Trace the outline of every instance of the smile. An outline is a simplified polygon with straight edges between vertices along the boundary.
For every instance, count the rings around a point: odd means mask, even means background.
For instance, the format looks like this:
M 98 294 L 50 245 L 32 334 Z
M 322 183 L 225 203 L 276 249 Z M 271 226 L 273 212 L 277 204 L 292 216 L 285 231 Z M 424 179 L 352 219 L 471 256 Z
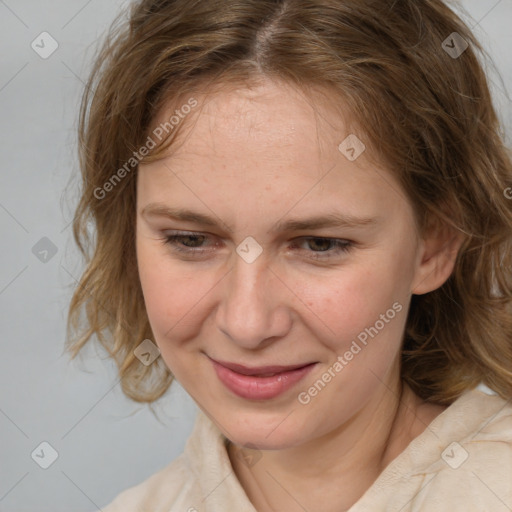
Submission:
M 248 367 L 232 363 L 216 361 L 211 359 L 214 368 L 219 379 L 228 390 L 240 397 L 251 400 L 268 400 L 277 397 L 290 389 L 306 376 L 312 369 L 316 363 L 309 363 L 290 366 L 274 366 Z

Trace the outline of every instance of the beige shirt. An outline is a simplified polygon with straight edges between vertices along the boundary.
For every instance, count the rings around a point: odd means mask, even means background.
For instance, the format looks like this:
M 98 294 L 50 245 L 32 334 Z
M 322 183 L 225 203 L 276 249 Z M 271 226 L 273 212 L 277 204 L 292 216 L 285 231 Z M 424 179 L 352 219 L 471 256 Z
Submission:
M 402 453 L 387 466 L 373 484 L 347 512 L 512 512 L 512 400 L 506 401 L 497 396 L 490 396 L 476 389 L 465 393 L 432 421 L 425 431 L 413 440 Z M 193 431 L 182 454 L 170 464 L 141 483 L 122 492 L 103 512 L 256 512 L 235 475 L 228 456 L 225 437 L 204 413 L 199 412 Z

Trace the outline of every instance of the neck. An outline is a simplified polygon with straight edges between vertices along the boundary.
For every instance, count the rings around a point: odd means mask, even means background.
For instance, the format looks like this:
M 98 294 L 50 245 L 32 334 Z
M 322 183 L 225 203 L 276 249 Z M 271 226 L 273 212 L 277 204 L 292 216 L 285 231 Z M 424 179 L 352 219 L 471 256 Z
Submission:
M 352 506 L 372 484 L 385 467 L 404 450 L 407 446 L 444 408 L 423 402 L 406 386 L 397 381 L 392 389 L 385 386 L 349 421 L 327 435 L 295 447 L 272 451 L 264 451 L 260 460 L 252 467 L 245 466 L 238 458 L 233 456 L 233 446 L 229 450 L 232 465 L 249 498 L 259 512 L 266 512 L 274 510 L 286 510 L 290 512 L 320 509 L 326 512 L 346 510 Z

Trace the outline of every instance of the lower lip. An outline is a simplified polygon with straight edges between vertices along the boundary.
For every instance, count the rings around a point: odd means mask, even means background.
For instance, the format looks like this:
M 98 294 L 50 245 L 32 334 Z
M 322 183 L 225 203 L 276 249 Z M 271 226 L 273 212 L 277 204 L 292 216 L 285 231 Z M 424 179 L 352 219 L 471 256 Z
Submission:
M 257 400 L 266 400 L 274 398 L 282 394 L 291 388 L 305 377 L 313 369 L 313 364 L 294 370 L 279 373 L 273 376 L 265 377 L 250 376 L 237 373 L 225 367 L 214 361 L 212 361 L 215 370 L 220 381 L 232 392 L 238 396 L 246 399 Z

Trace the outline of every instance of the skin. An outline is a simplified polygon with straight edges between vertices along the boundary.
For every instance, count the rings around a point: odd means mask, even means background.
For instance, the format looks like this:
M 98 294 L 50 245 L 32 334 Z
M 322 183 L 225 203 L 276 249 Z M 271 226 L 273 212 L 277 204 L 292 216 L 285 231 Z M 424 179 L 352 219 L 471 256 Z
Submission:
M 228 450 L 235 473 L 258 511 L 346 510 L 356 502 L 382 471 L 445 408 L 423 402 L 400 380 L 398 362 L 411 294 L 423 294 L 438 288 L 451 274 L 460 242 L 444 229 L 420 235 L 415 225 L 412 207 L 391 172 L 370 162 L 366 152 L 351 163 L 337 147 L 349 135 L 329 96 L 309 96 L 283 83 L 264 80 L 258 86 L 218 91 L 207 98 L 197 96 L 200 107 L 185 120 L 188 132 L 173 155 L 138 168 L 136 242 L 139 272 L 149 319 L 162 357 L 177 379 L 231 442 Z M 317 363 L 306 378 L 284 394 L 270 400 L 256 401 L 237 397 L 220 383 L 209 358 L 253 366 Z M 351 345 L 358 335 L 377 321 L 396 302 L 403 308 L 308 404 L 300 404 L 297 394 L 308 390 Z M 326 214 L 334 211 L 377 220 L 374 225 L 269 233 L 278 221 Z M 189 209 L 214 217 L 218 223 L 215 227 L 142 213 L 150 203 Z M 174 231 L 206 235 L 207 239 L 180 240 L 197 251 L 196 256 L 183 254 L 163 242 Z M 264 250 L 250 265 L 235 250 L 250 235 Z M 335 252 L 337 247 L 314 242 L 315 237 L 349 240 L 355 245 L 347 252 Z M 256 447 L 244 451 L 258 457 L 258 463 L 248 467 L 235 454 L 247 442 Z M 155 126 L 174 112 L 170 104 L 155 120 Z

